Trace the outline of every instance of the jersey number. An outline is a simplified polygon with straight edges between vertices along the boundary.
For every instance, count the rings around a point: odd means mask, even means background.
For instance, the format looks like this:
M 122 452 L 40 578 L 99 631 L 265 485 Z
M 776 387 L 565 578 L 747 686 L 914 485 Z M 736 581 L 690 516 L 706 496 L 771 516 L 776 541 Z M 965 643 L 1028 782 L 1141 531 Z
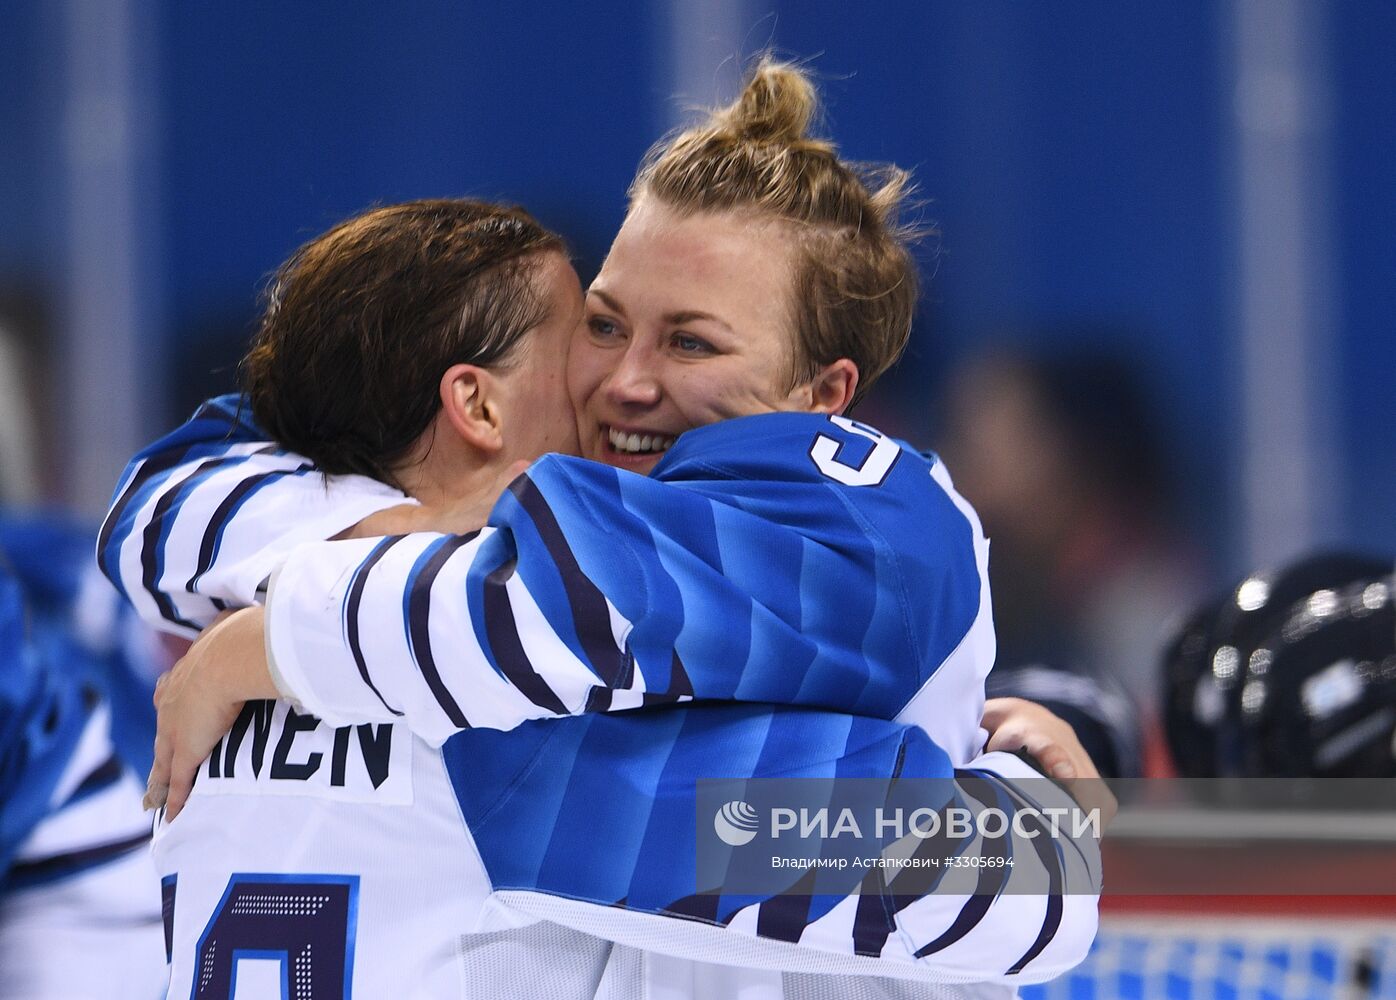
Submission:
M 855 466 L 844 463 L 839 457 L 846 443 L 824 434 L 817 435 L 810 449 L 810 456 L 821 473 L 827 477 L 847 486 L 876 486 L 882 484 L 899 456 L 900 448 L 894 441 L 872 428 L 845 417 L 833 415 L 828 419 L 840 428 L 873 442 L 873 447 L 860 464 Z
M 254 874 L 235 873 L 198 943 L 191 1000 L 341 1000 L 350 996 L 358 885 L 358 876 Z

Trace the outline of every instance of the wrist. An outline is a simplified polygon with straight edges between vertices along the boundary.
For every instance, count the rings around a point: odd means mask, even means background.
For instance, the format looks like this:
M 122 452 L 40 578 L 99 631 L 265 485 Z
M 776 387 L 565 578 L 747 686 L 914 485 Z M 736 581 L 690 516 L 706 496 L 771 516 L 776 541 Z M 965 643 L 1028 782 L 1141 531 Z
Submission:
M 278 699 L 280 695 L 268 669 L 265 645 L 265 611 L 260 605 L 240 611 L 226 626 L 233 634 L 228 635 L 228 655 L 218 657 L 215 661 L 217 669 L 211 683 L 220 698 L 235 703 L 251 700 Z

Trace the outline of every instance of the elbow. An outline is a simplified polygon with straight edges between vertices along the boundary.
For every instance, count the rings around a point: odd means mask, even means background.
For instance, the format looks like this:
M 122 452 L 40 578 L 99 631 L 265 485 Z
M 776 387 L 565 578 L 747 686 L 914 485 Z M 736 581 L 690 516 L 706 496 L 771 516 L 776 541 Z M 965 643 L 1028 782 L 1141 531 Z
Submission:
M 1086 894 L 1071 894 L 1055 897 L 1061 901 L 1061 911 L 1058 925 L 1050 937 L 1021 958 L 1004 979 L 1008 984 L 1024 985 L 1048 982 L 1076 968 L 1088 955 L 1095 941 L 1099 922 L 1099 896 Z

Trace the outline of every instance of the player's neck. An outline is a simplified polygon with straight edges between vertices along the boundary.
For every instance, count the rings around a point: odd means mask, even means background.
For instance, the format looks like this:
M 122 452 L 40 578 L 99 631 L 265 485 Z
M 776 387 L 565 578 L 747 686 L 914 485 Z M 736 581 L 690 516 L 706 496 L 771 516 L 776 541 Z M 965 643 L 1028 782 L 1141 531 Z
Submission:
M 438 439 L 431 448 L 394 470 L 395 478 L 404 491 L 425 506 L 444 511 L 454 511 L 463 516 L 468 512 L 476 512 L 481 526 L 506 482 L 506 473 L 500 462 L 487 458 L 460 442 Z

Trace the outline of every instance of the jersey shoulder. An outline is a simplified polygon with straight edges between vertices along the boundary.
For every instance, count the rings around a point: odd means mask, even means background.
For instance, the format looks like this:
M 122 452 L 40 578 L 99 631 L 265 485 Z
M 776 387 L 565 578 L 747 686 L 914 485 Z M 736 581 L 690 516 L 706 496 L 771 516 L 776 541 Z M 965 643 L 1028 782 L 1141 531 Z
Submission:
M 684 435 L 654 472 L 654 479 L 693 489 L 818 537 L 835 526 L 883 537 L 898 550 L 914 549 L 913 539 L 950 535 L 964 543 L 977 525 L 968 506 L 955 493 L 938 459 L 869 425 L 842 416 L 801 413 L 776 413 L 736 419 L 696 429 Z
M 912 447 L 864 423 L 838 415 L 782 412 L 756 415 L 724 421 L 687 431 L 655 470 L 656 479 L 682 481 L 691 477 L 818 485 L 833 483 L 853 487 L 885 486 L 908 473 L 927 471 L 929 462 Z
M 529 476 L 546 489 L 564 480 L 581 493 L 604 492 L 633 498 L 649 492 L 670 496 L 674 487 L 703 494 L 715 502 L 753 509 L 781 505 L 846 517 L 851 506 L 924 508 L 943 489 L 929 474 L 936 463 L 934 456 L 922 455 L 911 446 L 862 423 L 844 417 L 806 413 L 769 413 L 727 420 L 689 430 L 682 435 L 647 478 L 584 459 L 555 455 L 546 456 L 529 469 Z

